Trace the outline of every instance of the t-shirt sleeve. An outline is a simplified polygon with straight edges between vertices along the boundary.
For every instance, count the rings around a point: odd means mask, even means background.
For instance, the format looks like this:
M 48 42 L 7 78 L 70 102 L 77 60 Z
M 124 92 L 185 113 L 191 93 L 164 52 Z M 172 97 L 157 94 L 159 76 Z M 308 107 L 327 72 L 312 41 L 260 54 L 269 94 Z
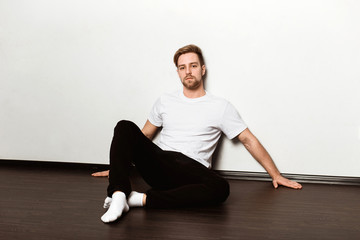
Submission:
M 238 112 L 232 104 L 228 102 L 224 112 L 220 126 L 220 127 L 222 131 L 227 137 L 227 138 L 232 139 L 237 136 L 243 131 L 247 128 L 247 126 L 243 120 Z
M 161 127 L 163 122 L 162 115 L 162 110 L 161 98 L 159 98 L 155 103 L 152 108 L 149 115 L 148 120 L 154 125 L 158 127 Z

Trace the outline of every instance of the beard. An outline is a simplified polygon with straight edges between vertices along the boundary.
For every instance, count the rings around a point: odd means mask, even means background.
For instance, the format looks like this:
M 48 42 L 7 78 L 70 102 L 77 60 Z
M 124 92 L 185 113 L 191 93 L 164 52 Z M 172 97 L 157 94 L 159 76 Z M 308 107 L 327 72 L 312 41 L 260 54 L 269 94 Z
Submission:
M 194 90 L 198 89 L 201 85 L 201 79 L 197 79 L 196 77 L 192 76 L 186 76 L 182 81 L 183 86 L 188 89 L 193 90 Z M 188 78 L 191 77 L 190 79 Z

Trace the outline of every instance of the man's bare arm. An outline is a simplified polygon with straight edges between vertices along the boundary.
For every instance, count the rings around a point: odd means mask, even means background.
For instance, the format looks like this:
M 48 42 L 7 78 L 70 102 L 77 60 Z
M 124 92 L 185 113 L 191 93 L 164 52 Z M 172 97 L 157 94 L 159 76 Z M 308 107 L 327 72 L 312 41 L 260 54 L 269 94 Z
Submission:
M 145 136 L 151 140 L 153 139 L 158 129 L 159 128 L 149 122 L 151 121 L 147 120 L 142 130 L 141 130 Z M 92 176 L 97 177 L 108 177 L 109 175 L 109 170 L 104 170 L 106 171 L 96 172 L 91 174 Z
M 249 152 L 264 168 L 268 172 L 272 179 L 274 187 L 276 188 L 280 185 L 296 189 L 300 189 L 302 188 L 301 184 L 283 177 L 269 154 L 256 137 L 251 133 L 248 128 L 238 135 L 238 138 Z
M 158 127 L 154 125 L 148 120 L 147 120 L 142 130 L 141 130 L 145 136 L 151 140 L 153 139 L 158 130 Z

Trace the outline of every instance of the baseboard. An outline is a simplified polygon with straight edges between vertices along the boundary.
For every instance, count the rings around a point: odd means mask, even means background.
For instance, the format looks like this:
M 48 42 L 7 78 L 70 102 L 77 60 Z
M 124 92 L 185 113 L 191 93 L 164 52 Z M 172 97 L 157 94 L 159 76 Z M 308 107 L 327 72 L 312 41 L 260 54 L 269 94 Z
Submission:
M 108 164 L 98 164 L 86 163 L 64 162 L 43 161 L 33 160 L 22 160 L 10 159 L 12 160 L 6 159 L 7 160 L 0 159 L 0 166 L 20 166 L 38 168 L 50 168 L 71 169 L 75 169 L 73 170 L 80 169 L 94 171 L 101 171 L 106 170 L 110 167 L 109 166 Z
M 301 183 L 308 183 L 325 184 L 348 185 L 355 185 L 360 186 L 360 177 L 353 177 L 337 176 L 315 175 L 293 174 L 289 174 L 283 173 L 282 175 L 287 178 L 294 180 Z M 272 180 L 267 173 L 255 172 L 233 171 L 228 171 L 218 170 L 217 172 L 222 176 L 227 179 L 241 180 L 264 181 L 270 181 Z
M 63 162 L 34 161 L 30 160 L 0 160 L 0 165 L 5 166 L 22 166 L 40 168 L 45 168 L 52 167 L 70 169 L 86 169 L 93 172 L 107 170 L 108 168 L 108 164 L 75 163 Z M 287 178 L 303 183 L 325 184 L 348 185 L 353 185 L 360 186 L 360 177 L 331 176 L 321 175 L 290 174 L 283 173 L 282 175 Z M 216 170 L 217 173 L 227 179 L 239 180 L 262 181 L 271 181 L 270 177 L 267 173 L 259 172 L 235 171 Z

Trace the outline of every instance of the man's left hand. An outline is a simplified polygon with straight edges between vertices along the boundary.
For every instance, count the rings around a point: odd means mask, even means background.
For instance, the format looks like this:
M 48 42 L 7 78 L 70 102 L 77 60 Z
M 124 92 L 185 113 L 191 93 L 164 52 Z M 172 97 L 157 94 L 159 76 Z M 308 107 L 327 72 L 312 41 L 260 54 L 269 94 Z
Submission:
M 296 189 L 302 189 L 302 185 L 294 181 L 288 179 L 280 175 L 276 177 L 272 181 L 274 188 L 278 188 L 279 184 L 280 185 L 291 188 Z
M 96 172 L 91 174 L 92 176 L 97 177 L 109 177 L 109 170 L 105 170 L 107 171 Z

